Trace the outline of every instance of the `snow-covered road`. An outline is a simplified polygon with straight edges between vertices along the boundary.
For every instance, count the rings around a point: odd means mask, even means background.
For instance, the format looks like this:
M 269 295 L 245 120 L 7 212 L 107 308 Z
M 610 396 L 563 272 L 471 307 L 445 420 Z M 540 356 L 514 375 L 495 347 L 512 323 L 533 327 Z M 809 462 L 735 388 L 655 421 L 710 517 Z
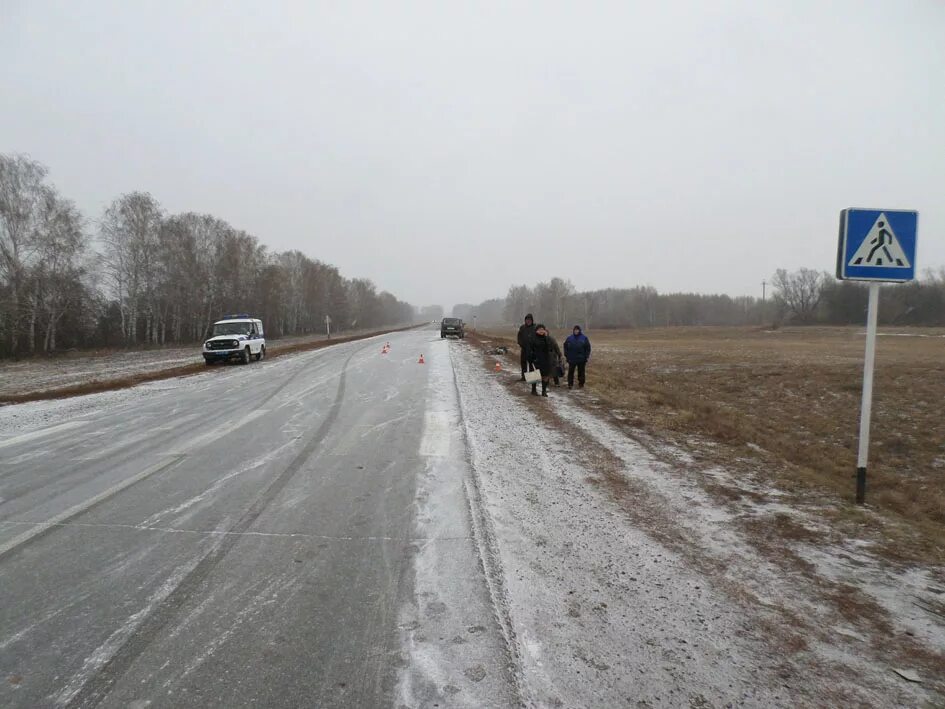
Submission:
M 531 707 L 918 706 L 940 700 L 938 677 L 910 684 L 876 659 L 879 637 L 834 614 L 821 589 L 760 552 L 729 509 L 705 494 L 679 451 L 646 447 L 606 421 L 578 394 L 553 389 L 548 400 L 526 396 L 509 372 L 494 373 L 475 346 L 425 329 L 195 376 L 66 400 L 0 407 L 0 679 L 0 706 L 222 707 L 259 706 Z M 922 597 L 939 582 L 920 571 L 902 575 L 861 565 L 863 584 L 889 612 L 889 632 L 905 633 L 932 650 L 943 641 L 943 629 L 901 599 Z M 811 546 L 810 566 L 839 575 L 837 554 Z M 391 354 L 380 354 L 382 338 L 392 343 Z M 866 561 L 851 548 L 843 560 Z

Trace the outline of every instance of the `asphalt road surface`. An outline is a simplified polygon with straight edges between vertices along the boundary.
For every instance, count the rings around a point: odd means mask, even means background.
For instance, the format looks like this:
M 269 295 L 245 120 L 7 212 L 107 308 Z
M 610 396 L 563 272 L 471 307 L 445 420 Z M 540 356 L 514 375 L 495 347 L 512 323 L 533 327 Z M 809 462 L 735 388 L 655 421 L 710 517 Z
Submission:
M 471 526 L 470 503 L 463 487 L 466 457 L 452 381 L 430 372 L 451 373 L 449 343 L 429 329 L 371 339 L 277 360 L 210 370 L 204 375 L 151 387 L 147 394 L 38 430 L 0 438 L 0 707 L 268 707 L 512 705 L 517 697 L 502 630 L 496 618 Z M 428 649 L 409 646 L 419 626 L 427 628 Z M 379 352 L 386 338 L 393 345 L 389 355 Z M 437 611 L 419 618 L 419 607 Z

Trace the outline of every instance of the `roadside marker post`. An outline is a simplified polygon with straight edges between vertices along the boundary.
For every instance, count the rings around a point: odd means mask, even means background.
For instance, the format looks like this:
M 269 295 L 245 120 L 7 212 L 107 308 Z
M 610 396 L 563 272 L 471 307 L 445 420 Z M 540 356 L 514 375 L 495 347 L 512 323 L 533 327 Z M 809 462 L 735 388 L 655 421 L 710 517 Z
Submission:
M 864 369 L 858 442 L 858 454 L 856 474 L 856 504 L 865 504 L 866 476 L 869 445 L 871 413 L 877 332 L 878 303 L 880 283 L 871 283 L 869 287 L 869 295 L 867 319 L 867 329 L 864 364 Z
M 848 208 L 841 212 L 839 233 L 836 277 L 841 280 L 854 280 L 870 282 L 869 293 L 863 383 L 861 404 L 856 475 L 856 504 L 864 504 L 865 500 L 877 329 L 880 282 L 905 283 L 915 278 L 918 215 L 917 211 Z
M 325 319 L 326 329 L 327 335 L 327 339 L 330 339 L 331 335 L 331 333 L 330 326 L 332 321 L 330 316 L 326 314 Z

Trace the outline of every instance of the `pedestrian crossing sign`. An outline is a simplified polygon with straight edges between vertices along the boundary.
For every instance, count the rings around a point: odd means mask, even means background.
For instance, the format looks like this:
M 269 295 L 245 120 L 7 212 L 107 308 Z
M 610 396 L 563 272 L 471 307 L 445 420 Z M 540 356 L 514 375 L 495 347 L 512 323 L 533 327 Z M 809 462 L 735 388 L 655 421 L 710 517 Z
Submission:
M 863 209 L 850 208 L 841 211 L 840 222 L 837 267 L 837 279 L 869 281 L 906 282 L 915 279 L 918 212 L 914 211 L 898 210 Z

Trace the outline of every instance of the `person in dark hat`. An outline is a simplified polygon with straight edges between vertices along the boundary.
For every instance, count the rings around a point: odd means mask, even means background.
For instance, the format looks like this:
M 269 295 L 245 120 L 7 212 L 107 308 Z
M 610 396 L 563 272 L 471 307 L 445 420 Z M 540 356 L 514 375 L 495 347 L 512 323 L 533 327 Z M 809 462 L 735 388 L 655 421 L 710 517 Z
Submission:
M 555 344 L 544 325 L 540 324 L 535 327 L 535 335 L 532 342 L 531 351 L 533 364 L 541 373 L 542 390 L 541 395 L 547 397 L 547 389 L 549 381 L 557 364 L 557 358 L 555 352 Z M 532 394 L 537 395 L 537 384 L 532 384 Z
M 573 388 L 575 371 L 578 376 L 578 388 L 584 388 L 586 377 L 586 365 L 589 360 L 591 352 L 591 346 L 588 338 L 584 335 L 580 326 L 575 324 L 572 334 L 564 342 L 564 354 L 568 364 L 568 388 Z
M 535 368 L 531 364 L 530 348 L 535 334 L 535 328 L 533 316 L 530 312 L 524 319 L 524 324 L 520 326 L 518 333 L 517 341 L 521 351 L 520 357 L 521 369 L 522 374 L 520 379 L 525 380 L 525 372 Z

